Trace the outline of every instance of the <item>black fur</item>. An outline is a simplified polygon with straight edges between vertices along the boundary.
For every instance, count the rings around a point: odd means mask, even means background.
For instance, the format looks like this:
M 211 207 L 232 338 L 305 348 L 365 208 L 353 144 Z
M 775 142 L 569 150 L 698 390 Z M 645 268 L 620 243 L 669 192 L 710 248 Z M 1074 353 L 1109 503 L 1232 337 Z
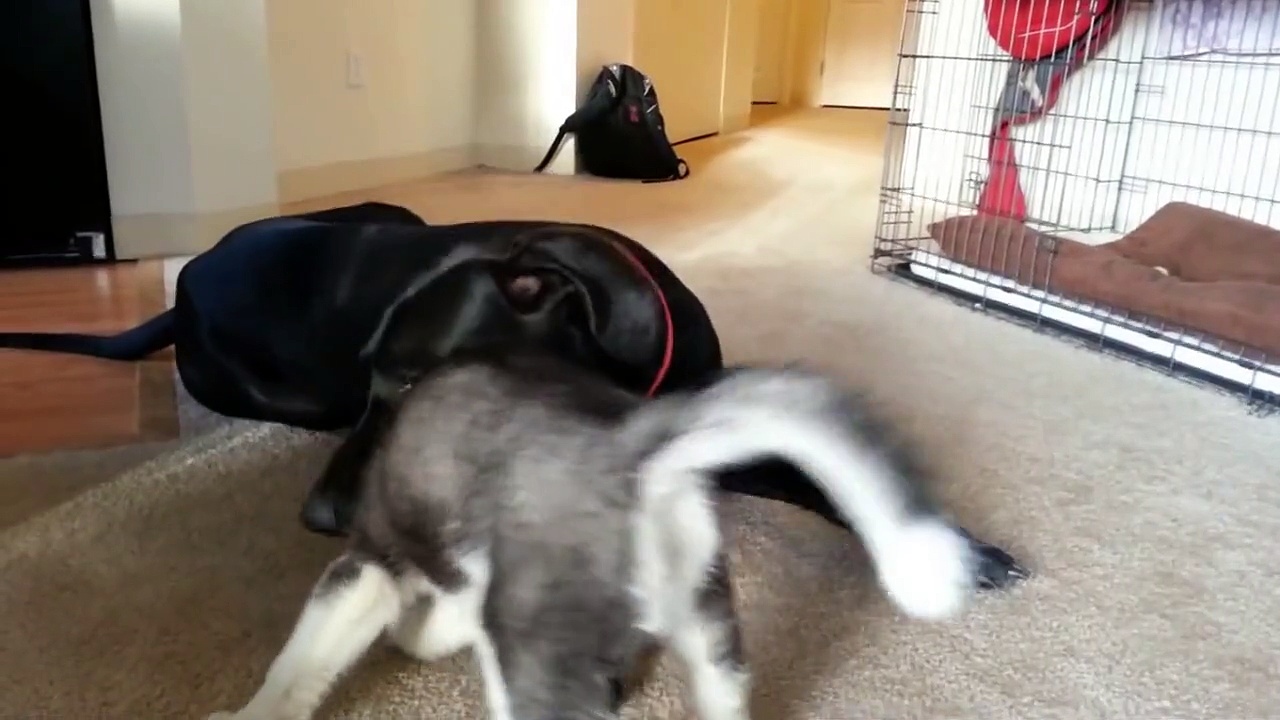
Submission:
M 321 431 L 353 430 L 351 437 L 309 493 L 300 516 L 308 530 L 343 536 L 355 509 L 361 467 L 384 428 L 395 396 L 370 391 L 374 365 L 393 384 L 409 383 L 432 364 L 459 351 L 518 336 L 551 349 L 569 361 L 601 371 L 621 387 L 638 393 L 647 391 L 663 361 L 665 324 L 649 276 L 669 303 L 675 341 L 670 366 L 655 394 L 702 386 L 725 370 L 717 333 L 701 301 L 662 261 L 636 241 L 602 227 L 541 221 L 491 221 L 432 226 L 404 207 L 380 203 L 364 203 L 298 215 L 259 220 L 233 229 L 211 249 L 191 260 L 178 275 L 175 307 L 121 334 L 0 333 L 0 347 L 77 354 L 119 361 L 136 361 L 172 345 L 183 384 L 195 400 L 215 413 Z M 725 473 L 718 479 L 723 490 L 791 503 L 843 525 L 829 502 L 805 476 L 783 462 L 767 461 Z M 980 583 L 999 588 L 1026 574 L 1000 549 L 983 546 L 991 560 Z M 471 254 L 467 259 L 449 258 L 457 250 Z M 638 272 L 628 254 L 645 268 Z

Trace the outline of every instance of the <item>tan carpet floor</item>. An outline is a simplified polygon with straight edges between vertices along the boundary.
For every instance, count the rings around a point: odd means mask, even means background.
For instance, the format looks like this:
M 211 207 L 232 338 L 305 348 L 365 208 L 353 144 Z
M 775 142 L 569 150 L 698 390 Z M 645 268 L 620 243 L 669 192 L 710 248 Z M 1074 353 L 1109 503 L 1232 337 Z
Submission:
M 736 529 L 734 558 L 750 657 L 757 677 L 753 715 L 763 719 L 856 718 L 1260 718 L 1280 713 L 1280 422 L 1251 416 L 1238 401 L 971 311 L 912 287 L 870 275 L 867 263 L 879 170 L 882 116 L 831 111 L 784 118 L 729 139 L 687 148 L 695 174 L 685 183 L 643 186 L 471 173 L 380 193 L 441 221 L 476 217 L 537 216 L 606 222 L 650 244 L 707 300 L 732 361 L 807 360 L 869 390 L 927 449 L 946 479 L 938 491 L 964 524 L 1011 550 L 1040 574 L 1017 592 L 985 597 L 961 620 L 940 626 L 904 620 L 875 589 L 861 552 L 851 538 L 796 510 L 764 501 L 729 499 L 724 508 Z M 0 493 L 47 482 L 63 494 L 0 525 L 0 716 L 7 718 L 194 718 L 244 702 L 283 641 L 313 580 L 337 545 L 304 532 L 295 520 L 300 500 L 334 440 L 257 423 L 219 421 L 188 406 L 184 440 L 175 446 L 16 460 L 0 464 Z M 325 718 L 481 718 L 479 682 L 466 657 L 423 667 L 380 648 L 335 692 Z M 630 710 L 629 717 L 684 718 L 681 684 L 669 663 Z

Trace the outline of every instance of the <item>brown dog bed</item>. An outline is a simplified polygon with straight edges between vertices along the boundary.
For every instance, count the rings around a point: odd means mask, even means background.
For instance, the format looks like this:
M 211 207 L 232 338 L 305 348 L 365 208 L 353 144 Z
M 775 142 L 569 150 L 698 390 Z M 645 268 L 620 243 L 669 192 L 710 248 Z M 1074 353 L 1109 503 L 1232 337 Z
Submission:
M 1272 359 L 1280 359 L 1280 231 L 1232 215 L 1176 201 L 1165 206 L 1119 241 L 1094 246 L 1032 230 L 1016 220 L 982 215 L 960 216 L 932 224 L 928 230 L 950 260 L 1004 276 L 1031 287 L 1122 311 L 1148 322 L 1167 323 Z

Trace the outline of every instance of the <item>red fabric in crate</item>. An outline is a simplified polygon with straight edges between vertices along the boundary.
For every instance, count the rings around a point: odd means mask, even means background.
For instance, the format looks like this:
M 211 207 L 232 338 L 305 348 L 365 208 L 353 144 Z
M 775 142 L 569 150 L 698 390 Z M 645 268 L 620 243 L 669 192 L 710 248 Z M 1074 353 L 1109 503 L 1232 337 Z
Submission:
M 1067 79 L 1097 54 L 1118 28 L 1127 0 L 985 0 L 984 8 L 989 32 L 998 45 L 1012 56 L 1012 65 L 997 105 L 988 150 L 989 166 L 988 177 L 978 200 L 979 213 L 1027 220 L 1027 202 L 1022 188 L 1012 135 L 1012 127 L 1036 121 L 1052 110 Z
M 988 32 L 998 45 L 1016 60 L 1035 61 L 1052 55 L 1089 31 L 1096 18 L 1104 13 L 1111 5 L 1111 0 L 983 0 Z

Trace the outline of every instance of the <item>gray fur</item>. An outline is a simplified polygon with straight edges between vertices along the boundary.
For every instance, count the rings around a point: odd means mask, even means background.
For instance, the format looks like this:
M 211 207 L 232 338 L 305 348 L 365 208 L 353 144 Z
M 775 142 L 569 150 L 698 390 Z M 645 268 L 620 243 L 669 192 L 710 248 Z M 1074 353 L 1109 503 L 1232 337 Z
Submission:
M 261 691 L 235 718 L 253 720 L 307 718 L 331 683 L 365 650 L 356 643 L 339 657 L 316 659 L 322 633 L 307 622 L 326 630 L 349 616 L 382 618 L 392 642 L 425 661 L 470 645 L 481 659 L 490 648 L 501 677 L 486 677 L 491 717 L 497 720 L 585 720 L 617 717 L 616 682 L 627 676 L 654 646 L 672 647 L 689 665 L 696 706 L 703 720 L 746 720 L 747 662 L 734 606 L 731 571 L 713 511 L 712 471 L 780 452 L 825 481 L 828 489 L 846 483 L 868 508 L 837 502 L 867 541 L 892 596 L 895 572 L 914 594 L 920 582 L 946 593 L 970 589 L 970 556 L 941 557 L 942 573 L 929 567 L 934 558 L 917 561 L 911 538 L 904 555 L 889 541 L 938 514 L 913 481 L 917 467 L 887 441 L 887 433 L 830 380 L 800 368 L 735 370 L 701 390 L 645 401 L 583 370 L 537 353 L 514 352 L 496 356 L 458 357 L 439 366 L 401 395 L 395 417 L 371 453 L 347 553 L 330 566 Z M 479 592 L 479 636 L 456 642 L 428 638 L 423 624 L 435 610 L 473 590 Z M 659 557 L 672 583 L 655 592 L 638 577 L 643 557 Z M 754 431 L 775 409 L 791 418 L 793 435 Z M 680 594 L 686 553 L 699 553 L 693 582 Z M 657 540 L 642 540 L 636 524 L 647 519 L 658 528 Z M 655 626 L 651 611 L 655 606 L 678 609 Z M 809 430 L 825 435 L 817 450 L 805 449 Z M 893 567 L 900 554 L 921 567 Z M 968 553 L 968 544 L 956 535 L 955 553 Z M 349 636 L 369 629 L 350 619 Z M 954 549 L 944 528 L 942 556 Z

